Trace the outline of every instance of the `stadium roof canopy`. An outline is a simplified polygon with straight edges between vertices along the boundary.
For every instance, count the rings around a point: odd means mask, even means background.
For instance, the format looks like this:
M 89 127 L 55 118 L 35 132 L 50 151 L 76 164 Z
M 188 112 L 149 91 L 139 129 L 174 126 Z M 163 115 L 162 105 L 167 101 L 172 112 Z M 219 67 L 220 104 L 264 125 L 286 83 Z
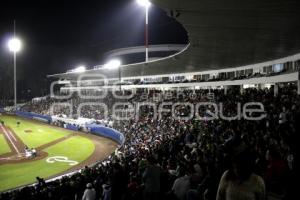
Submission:
M 235 67 L 276 59 L 295 54 L 300 52 L 300 0 L 294 0 L 223 0 L 152 0 L 152 3 L 165 10 L 168 15 L 175 18 L 180 23 L 184 26 L 188 33 L 190 44 L 181 52 L 175 55 L 159 60 L 147 63 L 140 63 L 122 66 L 122 77 L 127 77 L 166 74 L 175 74 L 213 70 Z M 102 74 L 110 78 L 114 78 L 118 76 L 118 72 L 112 72 L 105 69 L 86 70 L 83 74 Z M 79 73 L 65 73 L 49 76 L 49 77 L 73 79 L 78 77 Z

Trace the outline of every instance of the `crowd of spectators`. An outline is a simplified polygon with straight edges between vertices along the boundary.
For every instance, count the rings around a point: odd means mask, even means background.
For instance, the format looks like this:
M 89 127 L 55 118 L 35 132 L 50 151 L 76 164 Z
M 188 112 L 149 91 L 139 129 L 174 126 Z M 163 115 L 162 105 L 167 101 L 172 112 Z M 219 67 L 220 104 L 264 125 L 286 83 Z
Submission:
M 149 199 L 184 200 L 237 199 L 262 200 L 269 196 L 279 199 L 293 199 L 296 162 L 296 134 L 299 130 L 298 125 L 300 109 L 300 103 L 295 86 L 287 85 L 279 89 L 278 95 L 274 96 L 273 89 L 259 89 L 249 88 L 240 93 L 240 90 L 228 90 L 226 95 L 223 90 L 193 90 L 174 91 L 166 98 L 157 98 L 157 94 L 163 94 L 163 91 L 147 91 L 145 100 L 143 92 L 138 92 L 127 102 L 138 103 L 149 101 L 157 103 L 170 102 L 184 102 L 195 103 L 203 101 L 222 102 L 224 106 L 224 113 L 228 116 L 234 116 L 237 110 L 237 102 L 244 104 L 252 101 L 261 102 L 264 106 L 266 117 L 260 120 L 226 120 L 219 118 L 212 120 L 198 120 L 194 118 L 187 120 L 179 120 L 174 118 L 171 113 L 166 112 L 159 118 L 154 118 L 154 108 L 144 106 L 138 119 L 122 120 L 114 122 L 114 128 L 123 133 L 126 139 L 125 144 L 107 159 L 91 167 L 86 167 L 79 172 L 54 181 L 46 182 L 40 179 L 36 185 L 1 194 L 0 199 L 10 199 L 14 200 L 23 199 L 71 199 L 136 200 Z M 187 115 L 188 108 L 180 105 L 174 112 L 183 116 Z M 40 113 L 49 112 L 39 108 L 37 104 L 35 109 L 31 104 L 25 109 Z M 110 96 L 100 101 L 112 103 L 116 100 Z M 86 109 L 86 117 L 92 117 L 94 110 Z M 49 107 L 52 100 L 42 102 L 44 108 Z M 72 101 L 79 101 L 77 96 Z M 212 108 L 208 107 L 205 113 Z M 103 117 L 99 111 L 99 117 Z

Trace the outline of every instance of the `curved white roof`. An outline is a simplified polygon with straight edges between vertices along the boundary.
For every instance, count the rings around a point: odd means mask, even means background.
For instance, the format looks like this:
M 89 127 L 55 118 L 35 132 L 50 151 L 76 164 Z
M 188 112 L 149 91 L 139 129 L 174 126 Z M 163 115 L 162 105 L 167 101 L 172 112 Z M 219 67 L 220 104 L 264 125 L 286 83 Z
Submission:
M 233 0 L 217 0 L 213 1 L 209 0 L 154 0 L 151 2 L 165 10 L 167 14 L 173 17 L 183 25 L 188 32 L 190 44 L 178 54 L 152 62 L 146 63 L 140 63 L 123 66 L 121 70 L 122 77 L 145 76 L 150 76 L 162 74 L 175 74 L 199 72 L 224 69 L 258 63 L 288 56 L 300 52 L 300 13 L 300 2 L 297 0 L 284 1 L 286 0 L 269 1 L 265 0 L 245 0 L 241 1 Z M 84 72 L 84 74 L 102 74 L 109 77 L 117 77 L 119 73 L 106 70 L 99 69 Z M 79 75 L 75 73 L 66 73 L 52 76 L 58 78 L 75 78 Z

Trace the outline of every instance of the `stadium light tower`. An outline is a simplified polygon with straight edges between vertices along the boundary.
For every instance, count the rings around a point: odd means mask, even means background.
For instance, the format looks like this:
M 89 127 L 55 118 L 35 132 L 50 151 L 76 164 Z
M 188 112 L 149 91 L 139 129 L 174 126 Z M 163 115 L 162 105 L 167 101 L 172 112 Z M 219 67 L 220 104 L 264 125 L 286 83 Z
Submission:
M 116 59 L 113 59 L 109 61 L 105 64 L 104 64 L 103 68 L 108 69 L 116 69 L 118 68 L 119 83 L 120 85 L 119 89 L 121 92 L 121 65 L 122 65 L 120 60 Z
M 151 7 L 151 2 L 148 0 L 136 0 L 138 4 L 144 7 L 145 9 L 145 61 L 147 64 L 148 60 L 148 12 L 150 5 Z
M 103 67 L 107 69 L 113 69 L 120 68 L 121 64 L 121 61 L 117 59 L 113 59 L 113 60 L 108 61 Z
M 75 71 L 73 72 L 81 73 L 86 71 L 86 67 L 84 66 L 79 66 L 73 70 Z
M 14 64 L 14 109 L 18 108 L 17 107 L 17 85 L 16 68 L 16 55 L 21 49 L 22 45 L 21 40 L 16 37 L 15 20 L 14 23 L 14 37 L 12 38 L 8 41 L 8 45 L 9 51 L 13 52 Z

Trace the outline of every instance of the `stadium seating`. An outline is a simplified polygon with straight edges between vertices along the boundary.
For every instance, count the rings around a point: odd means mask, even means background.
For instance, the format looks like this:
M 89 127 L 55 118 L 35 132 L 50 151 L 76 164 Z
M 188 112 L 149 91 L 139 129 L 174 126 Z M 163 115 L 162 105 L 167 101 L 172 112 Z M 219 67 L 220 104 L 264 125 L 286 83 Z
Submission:
M 139 119 L 122 120 L 114 123 L 114 128 L 124 134 L 125 142 L 111 157 L 92 167 L 86 167 L 82 171 L 61 179 L 20 189 L 12 192 L 1 194 L 1 199 L 23 199 L 29 196 L 35 199 L 57 199 L 81 197 L 87 183 L 91 183 L 96 190 L 98 197 L 103 197 L 110 192 L 112 199 L 148 199 L 153 195 L 157 195 L 162 199 L 216 199 L 216 195 L 222 192 L 218 187 L 222 173 L 228 174 L 233 173 L 233 168 L 241 157 L 247 151 L 248 170 L 264 181 L 268 196 L 290 199 L 293 194 L 293 184 L 295 169 L 296 146 L 295 135 L 298 130 L 297 123 L 299 119 L 300 105 L 295 85 L 287 84 L 280 88 L 278 95 L 274 97 L 273 88 L 267 89 L 248 88 L 241 94 L 239 90 L 229 89 L 226 95 L 223 90 L 185 90 L 173 91 L 170 97 L 157 101 L 161 103 L 187 102 L 192 103 L 207 101 L 224 104 L 224 112 L 226 116 L 234 116 L 237 110 L 236 102 L 244 104 L 251 101 L 261 102 L 264 106 L 266 117 L 258 121 L 242 120 L 224 120 L 220 118 L 209 120 L 199 121 L 194 117 L 188 120 L 176 120 L 167 112 L 162 115 L 160 119 L 154 117 L 154 109 L 147 107 L 142 107 Z M 158 103 L 154 99 L 155 94 L 163 92 L 158 90 L 147 91 L 146 101 L 142 91 L 138 91 L 128 102 L 137 104 L 148 101 Z M 99 133 L 103 136 L 112 135 L 110 128 L 97 126 L 89 126 L 91 132 Z M 187 115 L 189 109 L 181 106 L 175 109 L 176 113 L 182 116 Z M 47 114 L 47 110 L 41 110 L 38 105 L 26 105 L 25 109 L 35 108 L 32 112 L 40 111 Z M 40 103 L 40 107 L 47 108 L 56 100 L 50 99 Z M 110 96 L 105 99 L 99 100 L 109 104 L 118 101 Z M 85 113 L 93 114 L 95 107 L 85 109 Z M 78 102 L 74 107 L 79 106 L 80 100 L 75 96 L 72 102 Z M 108 118 L 112 121 L 111 110 L 112 106 L 108 106 L 109 112 Z M 214 94 L 212 98 L 208 98 L 210 92 Z M 235 174 L 228 176 L 230 181 Z M 257 183 L 252 183 L 255 188 Z M 111 136 L 118 140 L 117 136 Z M 147 175 L 151 172 L 151 176 Z

